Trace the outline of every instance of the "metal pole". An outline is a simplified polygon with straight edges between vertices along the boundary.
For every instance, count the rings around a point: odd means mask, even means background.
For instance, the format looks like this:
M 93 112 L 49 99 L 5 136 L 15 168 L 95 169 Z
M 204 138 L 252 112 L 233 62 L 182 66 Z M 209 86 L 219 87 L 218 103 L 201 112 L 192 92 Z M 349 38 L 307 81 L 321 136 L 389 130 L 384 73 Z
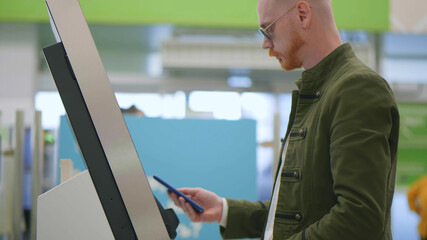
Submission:
M 33 123 L 32 128 L 31 140 L 32 164 L 32 206 L 31 210 L 30 231 L 30 240 L 36 240 L 37 208 L 37 200 L 38 196 L 42 193 L 43 159 L 44 152 L 43 135 L 43 131 L 41 123 L 41 111 L 35 111 Z
M 382 75 L 383 73 L 383 61 L 385 57 L 384 48 L 384 35 L 381 33 L 376 33 L 378 34 L 373 34 L 373 38 L 375 53 L 375 70 L 378 74 Z
M 2 215 L 2 218 L 6 218 L 7 217 L 5 213 L 5 197 L 4 182 L 2 173 L 3 165 L 2 158 L 3 154 L 2 145 L 2 124 L 1 119 L 2 121 L 1 114 L 1 110 L 0 113 L 0 215 Z M 6 222 L 7 220 L 5 219 L 1 220 L 0 218 L 0 239 L 3 239 L 5 234 L 6 234 Z
M 0 187 L 2 183 L 2 181 L 1 183 L 2 177 L 1 171 L 2 161 L 3 152 L 2 143 L 2 132 L 3 134 L 2 125 L 2 114 L 0 110 Z M 1 209 L 1 205 L 0 207 Z
M 14 141 L 15 149 L 14 154 L 15 170 L 13 187 L 14 195 L 13 202 L 13 206 L 12 239 L 17 240 L 22 239 L 22 218 L 23 214 L 22 199 L 22 192 L 23 186 L 22 182 L 23 172 L 23 156 L 24 134 L 24 111 L 17 111 L 16 114 Z
M 0 167 L 0 173 L 1 179 L 0 179 L 2 190 L 1 197 L 0 201 L 2 205 L 0 207 L 0 226 L 1 224 L 0 236 L 7 240 L 14 239 L 12 236 L 13 232 L 13 228 L 12 227 L 14 210 L 13 203 L 14 195 L 13 186 L 15 174 L 15 167 L 14 154 L 12 148 L 12 134 L 11 136 L 12 129 L 9 127 L 4 127 L 0 127 L 1 142 L 0 145 L 1 146 L 0 151 L 1 158 Z

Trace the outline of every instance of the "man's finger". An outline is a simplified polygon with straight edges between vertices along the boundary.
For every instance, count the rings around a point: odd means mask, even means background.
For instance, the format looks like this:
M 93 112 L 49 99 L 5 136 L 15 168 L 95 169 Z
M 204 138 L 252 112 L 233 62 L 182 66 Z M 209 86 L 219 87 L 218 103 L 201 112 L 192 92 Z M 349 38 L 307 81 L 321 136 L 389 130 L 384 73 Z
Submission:
M 188 209 L 185 204 L 185 199 L 181 197 L 179 197 L 178 202 L 179 200 L 179 205 L 183 210 L 186 215 L 191 219 L 191 216 L 189 211 L 188 210 Z
M 201 190 L 197 188 L 180 188 L 177 190 L 186 195 L 196 195 L 196 193 L 197 193 Z
M 185 206 L 190 216 L 191 221 L 196 222 L 200 221 L 199 220 L 199 217 L 193 208 L 190 203 L 186 202 L 185 201 Z
M 190 203 L 186 202 L 184 198 L 180 197 L 179 200 L 179 201 L 181 205 L 183 210 L 187 216 L 191 221 L 195 222 L 199 221 L 199 218 L 197 214 L 193 208 Z
M 180 204 L 178 200 L 178 196 L 174 193 L 169 191 L 167 193 L 169 197 L 174 203 L 176 206 L 180 207 Z

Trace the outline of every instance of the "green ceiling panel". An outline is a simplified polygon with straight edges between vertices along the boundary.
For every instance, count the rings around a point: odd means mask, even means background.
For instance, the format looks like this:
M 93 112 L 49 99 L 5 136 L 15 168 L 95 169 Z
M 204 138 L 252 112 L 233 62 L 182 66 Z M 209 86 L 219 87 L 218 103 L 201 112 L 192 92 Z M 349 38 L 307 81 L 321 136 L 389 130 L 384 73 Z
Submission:
M 29 22 L 33 22 L 48 21 L 48 13 L 44 3 L 44 1 L 38 0 L 0 0 L 0 21 L 8 21 Z
M 217 0 L 213 1 L 193 0 L 118 0 L 80 0 L 81 6 L 89 23 L 112 24 L 171 24 L 189 26 L 212 27 L 256 28 L 258 24 L 256 8 L 257 0 Z M 381 31 L 389 30 L 389 0 L 359 0 L 355 1 L 343 0 L 333 0 L 334 10 L 339 29 L 358 30 Z M 44 1 L 40 0 L 0 0 L 0 21 L 17 22 L 48 22 L 48 17 Z
M 356 30 L 381 31 L 388 31 L 390 28 L 390 0 L 332 0 L 333 4 L 335 19 L 339 28 L 341 29 Z

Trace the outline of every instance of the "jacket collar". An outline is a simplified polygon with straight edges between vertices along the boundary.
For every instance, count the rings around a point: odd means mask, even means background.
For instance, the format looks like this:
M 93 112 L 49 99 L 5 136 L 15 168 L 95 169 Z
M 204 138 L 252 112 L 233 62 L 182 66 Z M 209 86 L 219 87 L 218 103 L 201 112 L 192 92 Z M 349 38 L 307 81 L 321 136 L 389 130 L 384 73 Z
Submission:
M 351 58 L 355 56 L 353 51 L 349 43 L 341 45 L 320 61 L 317 65 L 310 69 L 306 70 L 302 73 L 302 78 L 296 81 L 295 83 L 300 90 L 307 90 L 309 89 L 313 90 L 318 89 L 322 89 L 328 81 L 341 67 L 346 61 L 346 59 Z

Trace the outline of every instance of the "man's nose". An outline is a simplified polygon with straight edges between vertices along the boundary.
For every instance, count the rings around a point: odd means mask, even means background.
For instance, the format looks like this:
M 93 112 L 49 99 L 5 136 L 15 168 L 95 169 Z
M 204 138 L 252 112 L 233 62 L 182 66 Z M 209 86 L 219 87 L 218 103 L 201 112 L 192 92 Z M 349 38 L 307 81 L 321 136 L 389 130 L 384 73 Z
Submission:
M 272 41 L 265 37 L 263 38 L 262 47 L 264 49 L 269 49 L 273 47 L 273 45 Z

